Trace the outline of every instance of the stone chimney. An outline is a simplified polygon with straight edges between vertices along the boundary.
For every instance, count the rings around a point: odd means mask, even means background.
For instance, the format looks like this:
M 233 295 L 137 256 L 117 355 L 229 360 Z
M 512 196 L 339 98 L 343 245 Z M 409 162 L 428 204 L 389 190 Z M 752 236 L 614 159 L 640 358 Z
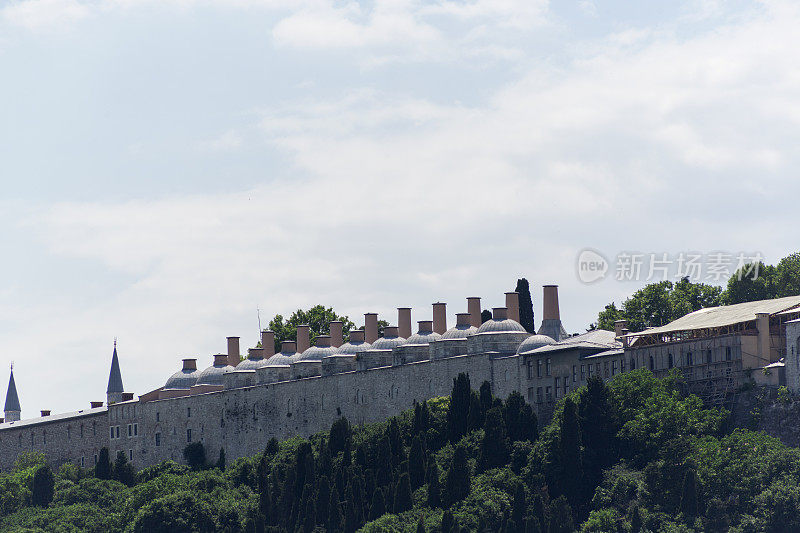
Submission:
M 433 331 L 439 334 L 443 334 L 447 330 L 446 317 L 446 304 L 441 302 L 433 303 Z
M 228 364 L 235 367 L 241 361 L 239 342 L 239 337 L 227 337 L 228 355 Z
M 263 359 L 263 348 L 249 348 L 248 351 L 248 359 L 251 360 L 259 360 Z
M 519 294 L 516 292 L 506 292 L 505 295 L 506 301 L 506 305 L 508 312 L 508 318 L 517 322 L 520 322 L 519 309 Z
M 214 355 L 214 366 L 229 365 L 230 363 L 230 359 L 229 355 L 223 354 L 218 354 Z
M 357 343 L 361 343 L 365 342 L 365 334 L 364 330 L 352 330 L 350 333 L 350 342 Z
M 625 320 L 616 320 L 614 323 L 615 332 L 615 336 L 618 338 L 622 336 L 623 335 L 622 331 L 626 329 L 627 321 Z
M 102 407 L 104 402 L 100 401 L 91 401 L 90 404 L 90 408 L 97 408 Z
M 477 328 L 481 326 L 481 308 L 480 297 L 467 297 L 467 310 L 470 316 L 470 321 L 471 325 Z
M 331 346 L 338 348 L 343 344 L 343 323 L 340 321 L 332 321 L 329 326 L 329 330 L 331 341 Z
M 772 362 L 771 357 L 770 317 L 770 313 L 756 313 L 756 325 L 758 334 L 757 338 L 758 346 L 758 355 L 762 363 L 766 365 Z
M 281 344 L 281 353 L 297 353 L 297 342 L 289 340 L 284 340 Z
M 306 351 L 310 346 L 310 325 L 298 325 L 297 328 L 296 338 L 297 344 L 297 352 L 302 353 Z
M 418 331 L 421 333 L 433 332 L 433 321 L 418 321 Z
M 331 336 L 327 335 L 319 335 L 315 340 L 315 344 L 317 347 L 324 348 L 331 347 Z
M 41 417 L 43 417 L 50 416 L 51 412 L 51 410 L 41 410 Z
M 267 330 L 261 332 L 261 342 L 263 351 L 262 356 L 266 359 L 270 357 L 275 354 L 274 340 L 274 332 Z
M 508 309 L 505 307 L 495 307 L 492 311 L 493 320 L 498 321 L 504 320 L 508 318 Z
M 558 293 L 558 285 L 545 285 L 543 288 L 543 316 L 542 323 L 537 333 L 549 336 L 558 342 L 567 336 L 566 330 L 564 329 L 560 319 L 560 315 Z
M 629 340 L 627 336 L 630 332 L 630 330 L 624 327 L 621 331 L 622 341 L 623 347 L 626 348 L 629 346 Z
M 386 326 L 384 329 L 384 338 L 389 338 L 398 337 L 399 328 L 396 326 Z
M 377 313 L 365 313 L 365 342 L 371 344 L 375 342 L 378 338 L 378 328 Z
M 459 327 L 467 328 L 471 326 L 471 315 L 468 313 L 456 313 L 456 326 Z
M 411 321 L 411 308 L 406 307 L 398 308 L 398 336 L 403 338 L 407 338 L 411 336 L 412 332 Z
M 187 358 L 182 360 L 183 364 L 182 369 L 184 371 L 193 371 L 197 370 L 196 359 L 194 358 Z

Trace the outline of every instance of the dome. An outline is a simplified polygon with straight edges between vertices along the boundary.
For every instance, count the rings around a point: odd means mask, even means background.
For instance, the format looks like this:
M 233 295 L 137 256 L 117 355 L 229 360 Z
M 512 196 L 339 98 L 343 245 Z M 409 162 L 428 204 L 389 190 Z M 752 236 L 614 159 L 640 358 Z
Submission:
M 223 385 L 223 374 L 233 371 L 235 368 L 227 364 L 216 364 L 209 367 L 204 370 L 198 375 L 196 385 Z
M 302 361 L 321 361 L 322 358 L 336 353 L 337 348 L 329 346 L 328 347 L 312 346 L 300 354 L 298 356 L 293 362 Z
M 370 349 L 390 350 L 405 343 L 409 342 L 404 338 L 397 336 L 392 336 L 390 337 L 382 337 L 378 339 L 372 344 Z
M 260 357 L 252 359 L 248 357 L 239 363 L 235 368 L 237 370 L 255 370 L 264 366 L 267 366 L 267 360 Z
M 288 365 L 293 361 L 292 357 L 299 354 L 293 353 L 289 353 L 281 352 L 275 354 L 268 359 L 266 361 L 263 367 L 272 366 L 277 366 Z
M 476 334 L 488 333 L 511 332 L 516 332 L 527 333 L 521 324 L 513 320 L 505 318 L 505 319 L 496 320 L 492 319 L 484 323 L 477 329 Z
M 449 329 L 442 335 L 440 340 L 457 339 L 464 339 L 469 336 L 477 332 L 477 328 L 473 326 L 456 326 Z
M 198 377 L 201 372 L 196 369 L 183 369 L 170 376 L 163 387 L 165 389 L 188 389 L 196 384 Z
M 557 342 L 554 339 L 546 335 L 536 334 L 529 337 L 522 342 L 518 348 L 517 353 L 521 354 L 527 352 L 534 350 L 543 346 L 554 344 Z

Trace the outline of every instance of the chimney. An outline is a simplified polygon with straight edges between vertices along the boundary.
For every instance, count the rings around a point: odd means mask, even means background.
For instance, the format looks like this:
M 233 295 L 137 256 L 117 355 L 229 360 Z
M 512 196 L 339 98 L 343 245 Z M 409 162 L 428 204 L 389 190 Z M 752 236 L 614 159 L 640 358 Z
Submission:
M 103 406 L 103 402 L 101 401 L 91 401 L 90 404 L 90 408 L 98 408 Z
M 329 326 L 329 331 L 331 339 L 331 346 L 338 348 L 343 344 L 343 323 L 340 321 L 332 321 Z
M 317 347 L 324 348 L 331 347 L 331 336 L 327 335 L 320 335 L 315 339 L 315 343 Z
M 187 358 L 182 360 L 183 364 L 182 369 L 184 371 L 193 371 L 197 370 L 196 359 L 194 358 Z
M 519 294 L 516 292 L 505 292 L 506 301 L 506 305 L 508 312 L 508 318 L 517 322 L 520 322 L 519 309 Z
M 446 320 L 446 303 L 438 302 L 433 304 L 433 331 L 439 334 L 445 333 L 447 329 Z
M 310 325 L 298 325 L 296 334 L 297 348 L 297 353 L 302 353 L 307 350 L 310 346 Z
M 370 344 L 374 343 L 378 338 L 378 328 L 377 313 L 365 313 L 365 341 Z
M 123 392 L 122 395 L 122 401 L 128 401 L 133 400 L 134 394 L 135 393 L 129 392 Z
M 228 364 L 235 367 L 239 363 L 241 359 L 240 354 L 239 341 L 239 337 L 227 337 L 228 351 Z
M 353 343 L 361 343 L 365 342 L 364 338 L 365 340 L 364 330 L 352 330 L 350 333 L 350 342 Z
M 480 297 L 467 297 L 467 310 L 470 316 L 470 321 L 471 325 L 477 328 L 481 326 L 481 308 Z
M 620 338 L 623 334 L 623 330 L 627 329 L 626 328 L 627 322 L 626 320 L 616 320 L 614 323 L 615 332 L 615 336 Z
M 412 332 L 411 325 L 411 308 L 403 307 L 398 309 L 398 336 L 403 338 L 407 338 L 411 336 Z
M 213 365 L 216 366 L 226 365 L 230 364 L 230 359 L 229 355 L 221 354 L 218 354 L 214 355 L 214 361 Z
M 771 363 L 771 356 L 770 351 L 771 346 L 770 329 L 770 313 L 756 313 L 756 318 L 758 350 L 758 355 L 764 365 Z
M 274 332 L 268 330 L 261 332 L 261 342 L 263 351 L 262 355 L 265 360 L 275 354 L 274 340 Z
M 558 294 L 558 285 L 543 285 L 543 320 L 560 320 L 560 316 Z
M 626 337 L 630 332 L 630 330 L 626 328 L 622 328 L 621 330 L 622 342 L 624 348 L 627 348 L 629 345 L 629 341 L 627 337 Z
M 281 344 L 281 353 L 297 353 L 297 342 L 289 340 L 284 340 Z
M 386 326 L 384 329 L 384 338 L 389 338 L 398 337 L 398 333 L 399 329 L 397 326 Z
M 51 412 L 50 410 L 41 410 L 41 416 L 43 417 L 50 416 Z
M 433 321 L 418 321 L 418 331 L 421 333 L 433 332 Z
M 456 326 L 459 327 L 467 328 L 471 326 L 471 315 L 468 313 L 456 313 Z
M 253 360 L 258 360 L 263 359 L 263 348 L 249 348 L 248 351 L 248 359 Z
M 508 318 L 508 309 L 505 307 L 495 307 L 492 311 L 493 320 L 498 321 L 504 320 Z

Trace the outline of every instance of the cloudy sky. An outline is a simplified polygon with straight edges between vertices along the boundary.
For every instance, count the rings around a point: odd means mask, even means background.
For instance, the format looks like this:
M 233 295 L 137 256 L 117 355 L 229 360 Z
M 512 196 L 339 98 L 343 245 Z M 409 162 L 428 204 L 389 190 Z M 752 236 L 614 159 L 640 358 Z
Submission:
M 369 310 L 394 323 L 396 306 L 414 306 L 414 320 L 430 319 L 430 302 L 447 301 L 450 315 L 465 308 L 465 296 L 482 296 L 485 307 L 497 306 L 522 275 L 531 281 L 538 318 L 542 283 L 560 284 L 563 321 L 570 332 L 583 331 L 606 302 L 622 299 L 646 282 L 607 279 L 585 286 L 576 275 L 576 255 L 589 246 L 612 260 L 620 253 L 759 252 L 770 263 L 797 249 L 800 94 L 800 10 L 795 2 L 693 0 L 666 2 L 507 0 L 377 0 L 373 2 L 306 0 L 1 0 L 0 5 L 0 185 L 0 364 L 13 361 L 24 415 L 78 409 L 104 397 L 113 338 L 118 337 L 125 388 L 139 394 L 160 386 L 185 357 L 196 356 L 205 367 L 231 334 L 242 336 L 243 349 L 257 342 L 257 307 L 264 318 L 323 302 L 360 322 Z

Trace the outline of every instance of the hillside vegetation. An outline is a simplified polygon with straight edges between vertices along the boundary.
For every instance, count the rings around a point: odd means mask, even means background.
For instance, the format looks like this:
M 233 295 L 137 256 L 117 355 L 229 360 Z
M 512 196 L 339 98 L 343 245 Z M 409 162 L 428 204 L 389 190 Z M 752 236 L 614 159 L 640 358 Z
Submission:
M 800 453 L 763 434 L 740 429 L 726 431 L 727 413 L 705 408 L 696 397 L 681 397 L 672 379 L 658 380 L 644 369 L 618 376 L 607 384 L 597 378 L 559 403 L 551 423 L 539 431 L 531 409 L 517 393 L 504 402 L 492 397 L 487 383 L 475 392 L 464 374 L 455 379 L 451 397 L 433 399 L 381 424 L 352 427 L 341 418 L 329 430 L 311 437 L 267 442 L 263 453 L 225 465 L 224 453 L 213 466 L 206 465 L 201 445 L 186 450 L 193 468 L 169 462 L 134 473 L 122 455 L 111 465 L 106 457 L 94 473 L 67 464 L 54 476 L 41 455 L 29 454 L 20 459 L 14 471 L 0 475 L 0 527 L 3 531 L 262 532 L 420 532 L 500 531 L 504 532 L 639 531 L 800 531 Z

